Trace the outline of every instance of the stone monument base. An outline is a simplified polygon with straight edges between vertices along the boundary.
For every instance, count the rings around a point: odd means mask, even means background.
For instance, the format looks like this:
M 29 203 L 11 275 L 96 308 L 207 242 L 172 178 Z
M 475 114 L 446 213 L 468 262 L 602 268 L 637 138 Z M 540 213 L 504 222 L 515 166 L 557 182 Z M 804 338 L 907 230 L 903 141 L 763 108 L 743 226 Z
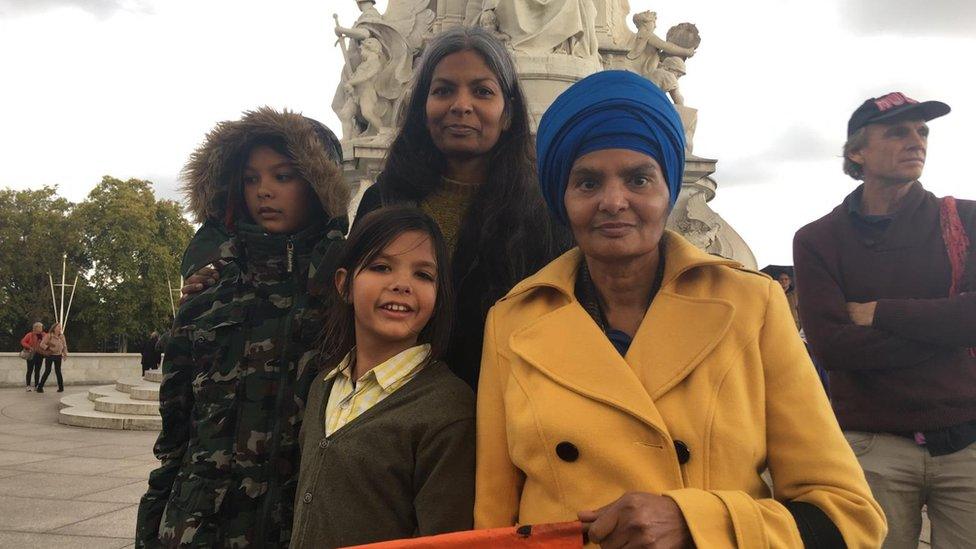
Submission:
M 590 75 L 603 70 L 599 58 L 586 59 L 562 54 L 553 54 L 542 56 L 525 54 L 516 52 L 514 58 L 516 66 L 526 98 L 533 133 L 535 132 L 542 115 L 555 98 L 574 83 Z

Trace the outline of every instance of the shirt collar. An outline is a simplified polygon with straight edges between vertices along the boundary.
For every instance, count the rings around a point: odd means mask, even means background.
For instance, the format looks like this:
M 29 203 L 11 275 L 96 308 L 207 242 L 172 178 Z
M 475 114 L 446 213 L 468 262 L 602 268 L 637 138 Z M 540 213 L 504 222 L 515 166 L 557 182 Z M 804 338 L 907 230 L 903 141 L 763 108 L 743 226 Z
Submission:
M 876 223 L 893 219 L 902 211 L 908 209 L 918 201 L 922 188 L 919 181 L 914 181 L 905 195 L 900 200 L 895 209 L 885 214 L 877 215 L 869 215 L 863 214 L 860 210 L 862 202 L 864 187 L 863 183 L 854 190 L 845 200 L 848 214 L 861 220 L 871 223 Z
M 372 378 L 385 391 L 389 391 L 394 388 L 398 382 L 412 374 L 425 363 L 430 354 L 430 344 L 422 344 L 408 348 L 373 368 L 356 381 L 357 385 Z M 351 370 L 350 366 L 355 348 L 353 348 L 334 369 L 325 376 L 324 381 L 328 381 L 340 375 L 351 381 Z

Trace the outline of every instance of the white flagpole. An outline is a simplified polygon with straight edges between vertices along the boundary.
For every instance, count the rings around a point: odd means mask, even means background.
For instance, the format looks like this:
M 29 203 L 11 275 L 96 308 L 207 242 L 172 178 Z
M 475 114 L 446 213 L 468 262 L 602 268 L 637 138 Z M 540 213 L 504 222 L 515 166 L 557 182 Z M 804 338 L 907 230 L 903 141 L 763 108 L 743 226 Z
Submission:
M 62 333 L 64 329 L 63 321 L 65 313 L 64 308 L 64 298 L 66 271 L 66 252 L 63 256 L 62 272 L 61 289 L 60 312 L 58 318 L 58 322 L 62 324 Z
M 52 299 L 52 303 L 54 311 L 55 319 L 56 322 L 60 322 L 58 315 L 58 310 L 53 281 L 53 277 L 49 271 L 49 279 L 51 291 Z
M 66 325 L 70 312 L 71 306 L 73 302 L 73 297 L 77 283 L 78 275 L 77 273 L 72 286 L 72 290 L 69 299 L 68 307 L 63 320 L 62 325 L 62 334 L 64 334 L 66 330 Z
M 169 276 L 167 275 L 167 286 L 169 299 L 171 306 L 171 311 L 173 316 L 175 320 L 175 303 L 173 297 L 173 290 Z

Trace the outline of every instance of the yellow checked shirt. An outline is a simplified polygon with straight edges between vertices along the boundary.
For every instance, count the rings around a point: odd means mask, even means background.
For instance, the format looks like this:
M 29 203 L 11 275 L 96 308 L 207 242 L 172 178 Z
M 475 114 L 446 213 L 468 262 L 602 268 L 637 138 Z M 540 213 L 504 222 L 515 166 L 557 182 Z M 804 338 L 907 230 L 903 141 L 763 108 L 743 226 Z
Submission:
M 375 367 L 365 374 L 354 384 L 351 378 L 352 372 L 349 366 L 355 349 L 346 356 L 333 371 L 324 378 L 325 383 L 335 378 L 325 410 L 325 435 L 329 436 L 392 394 L 420 372 L 430 352 L 430 345 L 424 343 L 405 350 Z

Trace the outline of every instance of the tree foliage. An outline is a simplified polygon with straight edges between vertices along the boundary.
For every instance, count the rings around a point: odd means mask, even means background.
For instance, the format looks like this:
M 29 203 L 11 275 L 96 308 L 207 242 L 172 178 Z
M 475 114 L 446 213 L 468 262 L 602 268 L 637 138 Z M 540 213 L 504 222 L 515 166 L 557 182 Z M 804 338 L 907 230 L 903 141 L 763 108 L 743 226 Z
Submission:
M 49 327 L 55 318 L 48 273 L 59 283 L 63 256 L 67 254 L 67 283 L 71 283 L 76 273 L 80 274 L 68 322 L 68 334 L 72 349 L 78 351 L 105 350 L 106 341 L 141 339 L 151 331 L 167 327 L 172 319 L 167 281 L 177 284 L 179 259 L 192 234 L 192 227 L 182 215 L 179 203 L 155 199 L 150 181 L 131 179 L 124 181 L 106 175 L 82 203 L 74 204 L 56 195 L 56 187 L 24 191 L 0 190 L 0 347 L 6 350 L 17 350 L 17 342 L 33 321 L 39 320 Z M 66 302 L 70 293 L 70 287 L 65 293 Z

